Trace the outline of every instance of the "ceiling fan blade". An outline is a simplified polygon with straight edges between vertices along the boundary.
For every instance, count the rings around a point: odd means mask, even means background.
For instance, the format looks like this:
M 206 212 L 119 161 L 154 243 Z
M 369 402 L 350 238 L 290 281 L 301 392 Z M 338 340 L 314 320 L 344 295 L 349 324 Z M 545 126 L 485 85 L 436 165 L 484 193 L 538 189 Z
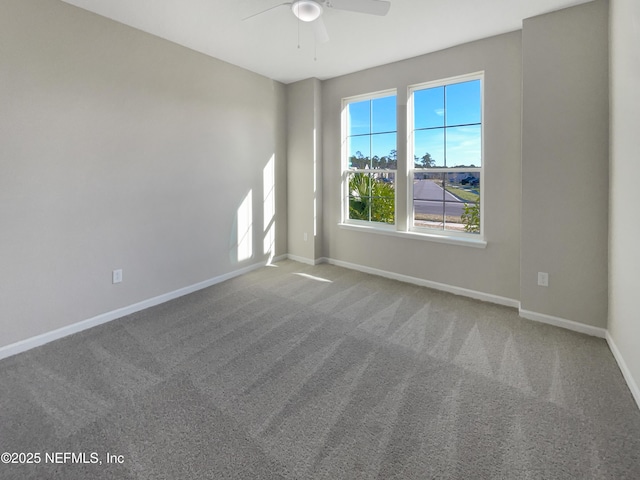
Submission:
M 379 0 L 328 0 L 325 6 L 340 10 L 344 10 L 361 13 L 384 16 L 388 13 L 391 5 L 389 1 Z
M 329 37 L 326 28 L 325 24 L 321 16 L 311 23 L 314 32 L 315 38 L 318 43 L 325 43 L 329 41 Z
M 251 15 L 244 18 L 241 20 L 243 21 L 247 20 L 267 12 L 285 5 L 292 5 L 292 2 L 286 2 L 271 7 Z

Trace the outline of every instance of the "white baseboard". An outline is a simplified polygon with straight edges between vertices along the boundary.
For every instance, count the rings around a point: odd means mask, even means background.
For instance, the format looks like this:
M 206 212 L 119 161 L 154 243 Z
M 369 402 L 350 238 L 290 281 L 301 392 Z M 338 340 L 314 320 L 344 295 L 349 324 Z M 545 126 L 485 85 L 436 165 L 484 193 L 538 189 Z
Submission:
M 609 332 L 607 330 L 606 339 L 610 349 L 621 371 L 626 382 L 637 405 L 640 409 L 640 389 L 632 375 L 623 357 Z
M 315 260 L 288 254 L 273 258 L 268 263 L 276 262 L 288 258 L 292 260 L 311 265 L 326 263 L 400 281 L 506 306 L 518 308 L 521 317 L 606 339 L 636 402 L 640 408 L 640 391 L 613 339 L 605 329 L 588 325 L 557 317 L 521 309 L 520 302 L 516 300 L 432 281 L 324 257 Z M 0 359 L 6 358 L 78 332 L 91 328 L 194 292 L 263 267 L 266 262 L 260 262 L 198 283 L 115 310 L 54 330 L 0 348 Z
M 606 330 L 603 328 L 593 326 L 549 315 L 521 309 L 519 309 L 520 316 L 527 319 L 560 327 L 570 330 L 601 338 L 606 338 Z
M 261 262 L 213 278 L 161 295 L 121 308 L 51 331 L 5 346 L 0 348 L 0 359 L 6 358 L 78 332 L 106 323 L 125 316 L 160 304 L 211 286 L 265 266 L 265 262 Z M 272 259 L 269 263 L 287 258 L 285 255 Z
M 527 319 L 552 325 L 605 339 L 606 329 L 591 326 L 577 322 L 521 309 L 519 300 L 517 300 L 477 291 L 396 273 L 373 268 L 339 260 L 324 257 L 319 259 L 316 263 L 326 263 L 405 282 L 418 285 L 497 304 L 511 307 L 518 308 L 520 316 Z
M 501 305 L 518 308 L 520 304 L 517 300 L 477 291 L 423 279 L 378 269 L 324 257 L 318 260 L 318 263 L 327 263 L 338 266 L 404 282 L 426 287 L 488 302 Z
M 280 261 L 285 260 L 288 258 L 288 254 L 285 254 L 281 255 L 274 257 L 267 262 L 267 264 L 275 263 Z M 258 267 L 263 264 L 258 264 Z
M 305 257 L 301 257 L 296 255 L 288 254 L 286 257 L 291 260 L 301 263 L 309 265 L 316 265 L 323 262 L 321 260 L 311 259 Z
M 520 316 L 529 320 L 540 322 L 601 338 L 605 338 L 619 367 L 636 403 L 640 409 L 640 390 L 616 345 L 609 333 L 606 329 L 588 325 L 562 318 L 521 309 L 519 300 L 511 299 L 426 280 L 355 264 L 323 257 L 317 260 L 316 263 L 326 263 L 380 276 L 465 296 L 502 305 L 518 308 Z

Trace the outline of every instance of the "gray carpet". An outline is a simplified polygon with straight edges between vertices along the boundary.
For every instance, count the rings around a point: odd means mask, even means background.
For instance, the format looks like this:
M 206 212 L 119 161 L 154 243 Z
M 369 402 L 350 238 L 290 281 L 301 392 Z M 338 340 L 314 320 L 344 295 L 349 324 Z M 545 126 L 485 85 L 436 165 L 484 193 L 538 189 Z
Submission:
M 40 452 L 40 464 L 0 464 L 1 479 L 429 479 L 539 479 L 640 479 L 640 413 L 604 340 L 520 319 L 515 310 L 331 266 L 311 266 L 285 261 L 0 362 L 0 452 Z M 85 463 L 78 463 L 82 458 L 44 457 L 53 452 L 86 453 Z M 106 464 L 106 454 L 121 455 L 118 462 Z

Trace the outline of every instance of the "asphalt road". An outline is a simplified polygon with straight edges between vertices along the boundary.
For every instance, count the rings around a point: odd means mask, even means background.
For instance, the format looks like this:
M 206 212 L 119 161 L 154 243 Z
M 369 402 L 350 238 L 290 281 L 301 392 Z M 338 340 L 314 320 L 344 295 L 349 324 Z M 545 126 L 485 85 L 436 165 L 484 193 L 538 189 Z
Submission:
M 463 213 L 464 203 L 460 201 L 457 197 L 446 191 L 433 180 L 416 180 L 414 183 L 414 205 L 415 213 L 442 215 L 444 206 L 444 214 L 450 216 L 459 216 Z

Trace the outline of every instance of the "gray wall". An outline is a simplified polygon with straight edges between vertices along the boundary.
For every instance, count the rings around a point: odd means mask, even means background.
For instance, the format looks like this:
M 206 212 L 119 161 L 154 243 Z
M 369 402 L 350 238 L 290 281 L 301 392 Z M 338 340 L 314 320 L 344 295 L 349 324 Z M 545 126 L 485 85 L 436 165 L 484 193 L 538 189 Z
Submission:
M 315 79 L 284 85 L 62 3 L 40 0 L 5 0 L 0 7 L 0 242 L 0 346 L 8 344 L 203 281 L 285 253 L 311 260 L 325 257 L 521 301 L 523 309 L 602 327 L 607 315 L 607 117 L 607 3 L 602 0 L 525 21 L 523 30 L 322 82 Z M 399 137 L 406 133 L 406 86 L 481 70 L 485 72 L 485 228 L 488 247 L 480 249 L 340 229 L 340 106 L 343 97 L 397 87 L 399 100 Z M 626 285 L 634 276 L 627 260 L 634 257 L 627 192 L 611 192 L 612 216 L 611 277 L 611 327 L 638 375 L 638 358 L 628 353 L 639 326 L 631 320 L 633 298 Z M 613 70 L 613 120 L 620 126 L 612 144 L 614 187 L 630 176 L 635 136 L 627 131 L 637 113 L 620 100 L 633 95 L 633 51 L 621 49 Z M 623 13 L 614 20 L 628 36 L 635 31 Z M 538 270 L 551 273 L 547 290 L 535 284 Z M 124 283 L 111 285 L 111 270 L 124 268 Z M 622 11 L 632 9 L 630 0 L 620 0 Z M 251 209 L 242 208 L 251 192 Z
M 521 309 L 605 328 L 607 318 L 607 253 L 608 176 L 608 2 L 597 1 L 525 20 L 523 30 L 522 204 L 521 281 Z M 537 287 L 537 272 L 549 272 L 549 287 Z
M 324 257 L 520 301 L 522 310 L 605 328 L 607 316 L 608 121 L 608 2 L 601 0 L 526 20 L 521 31 L 486 39 L 431 54 L 333 79 L 323 82 L 324 140 Z M 485 106 L 484 139 L 485 163 L 485 214 L 486 250 L 340 229 L 340 100 L 345 97 L 397 87 L 399 100 L 399 139 L 405 134 L 407 85 L 483 70 L 485 74 Z M 550 287 L 537 286 L 537 272 L 550 273 Z M 401 200 L 397 208 L 402 216 L 406 210 Z
M 265 260 L 264 239 L 266 226 L 275 225 L 274 255 L 286 254 L 286 106 L 284 85 L 57 1 L 35 0 L 2 0 L 0 12 L 0 347 L 5 345 L 200 282 Z M 239 213 L 251 222 L 251 246 L 246 259 L 238 260 L 238 209 L 251 191 L 252 208 Z M 275 179 L 275 217 L 266 205 L 268 169 L 273 164 Z M 112 286 L 111 270 L 124 269 L 124 283 Z
M 321 142 L 322 134 L 320 97 L 321 99 L 321 82 L 317 79 L 308 79 L 287 85 L 287 102 L 288 138 L 287 142 L 288 178 L 288 196 L 291 200 L 288 204 L 288 253 L 295 258 L 310 263 L 320 256 L 322 242 L 319 233 L 321 218 L 322 197 L 321 192 L 321 163 L 322 155 Z
M 637 179 L 640 162 L 640 137 L 638 133 L 640 114 L 640 57 L 638 47 L 640 43 L 640 4 L 635 0 L 612 0 L 611 5 L 611 131 L 611 157 L 609 245 L 610 249 L 609 332 L 625 362 L 635 384 L 636 401 L 640 404 L 640 315 L 638 307 L 638 293 L 640 289 L 640 250 L 637 245 L 640 234 L 640 223 L 638 217 Z
M 521 79 L 521 33 L 513 32 L 423 56 L 340 77 L 323 82 L 323 115 L 324 147 L 323 168 L 324 194 L 324 256 L 337 260 L 513 299 L 519 299 L 520 213 L 520 155 Z M 479 71 L 485 71 L 484 149 L 485 153 L 485 228 L 488 244 L 486 250 L 347 230 L 339 228 L 341 191 L 340 130 L 341 98 L 393 88 L 397 89 L 399 108 L 398 122 L 399 138 L 406 132 L 406 115 L 407 87 L 412 84 L 445 78 Z M 399 145 L 399 173 L 403 148 Z M 398 208 L 406 211 L 400 199 Z M 401 174 L 398 182 L 407 180 Z

